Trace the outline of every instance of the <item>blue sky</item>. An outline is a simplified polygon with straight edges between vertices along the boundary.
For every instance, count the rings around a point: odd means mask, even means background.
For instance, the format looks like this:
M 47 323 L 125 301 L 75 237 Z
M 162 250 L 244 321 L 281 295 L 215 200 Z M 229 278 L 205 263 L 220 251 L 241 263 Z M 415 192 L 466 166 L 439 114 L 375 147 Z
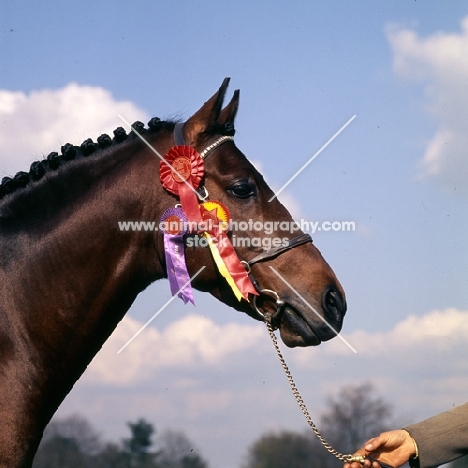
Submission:
M 348 356 L 337 339 L 316 349 L 287 351 L 296 375 L 310 393 L 312 414 L 320 414 L 320 404 L 336 386 L 372 378 L 385 397 L 394 402 L 396 412 L 416 419 L 465 401 L 468 385 L 459 378 L 468 367 L 457 356 L 466 356 L 468 345 L 462 340 L 468 323 L 468 256 L 466 247 L 468 183 L 466 147 L 468 79 L 466 56 L 468 42 L 468 2 L 423 3 L 416 1 L 381 2 L 367 1 L 314 2 L 142 2 L 2 2 L 0 24 L 0 176 L 12 174 L 68 141 L 75 143 L 122 125 L 116 114 L 128 115 L 128 120 L 190 116 L 218 88 L 224 76 L 232 76 L 231 89 L 241 88 L 241 105 L 237 121 L 236 143 L 261 169 L 272 187 L 278 189 L 354 114 L 356 118 L 280 196 L 297 218 L 319 221 L 355 220 L 357 232 L 317 232 L 313 239 L 343 283 L 350 305 L 342 335 L 359 348 L 357 356 Z M 148 319 L 168 298 L 168 284 L 162 281 L 141 294 L 125 321 L 60 410 L 60 414 L 83 412 L 106 436 L 121 437 L 125 421 L 144 415 L 158 426 L 184 429 L 215 466 L 239 467 L 248 443 L 265 430 L 285 427 L 300 430 L 304 427 L 260 325 L 198 293 L 196 309 L 174 303 L 160 315 L 133 350 L 129 347 L 124 376 L 117 378 L 122 366 L 113 352 L 129 330 Z M 211 334 L 227 335 L 233 351 L 223 350 L 224 364 L 206 349 L 207 341 L 224 342 Z M 167 365 L 160 357 L 175 344 L 191 343 L 186 354 Z M 258 403 L 265 380 L 270 384 L 269 398 Z M 148 362 L 137 354 L 150 352 L 159 358 Z M 251 362 L 252 352 L 263 362 Z

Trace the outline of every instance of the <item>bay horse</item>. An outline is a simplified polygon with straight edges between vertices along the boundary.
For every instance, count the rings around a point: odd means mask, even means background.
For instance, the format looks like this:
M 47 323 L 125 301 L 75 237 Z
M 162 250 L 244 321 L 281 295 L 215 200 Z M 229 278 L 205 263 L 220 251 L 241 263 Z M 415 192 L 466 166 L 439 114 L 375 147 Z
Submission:
M 223 101 L 229 81 L 227 77 L 217 92 L 183 124 L 152 118 L 147 126 L 137 121 L 128 132 L 119 126 L 112 137 L 103 134 L 95 142 L 88 138 L 81 146 L 63 145 L 61 154 L 51 153 L 44 160 L 33 163 L 29 171 L 3 178 L 0 191 L 0 466 L 9 468 L 30 467 L 45 428 L 56 410 L 130 307 L 136 296 L 152 282 L 167 276 L 163 236 L 160 231 L 120 231 L 117 222 L 124 220 L 158 220 L 164 211 L 178 203 L 177 198 L 163 188 L 158 176 L 160 161 L 151 148 L 164 155 L 179 141 L 201 153 L 207 153 L 203 183 L 211 199 L 216 199 L 229 209 L 232 220 L 282 221 L 293 222 L 291 216 L 276 198 L 269 203 L 274 194 L 262 177 L 233 142 L 234 123 L 239 101 L 239 90 L 235 91 L 231 101 L 223 108 Z M 295 237 L 289 236 L 284 244 L 268 250 L 257 244 L 236 247 L 236 252 L 251 276 L 259 296 L 239 300 L 220 273 L 208 248 L 193 246 L 185 248 L 186 266 L 190 275 L 205 267 L 193 281 L 194 288 L 210 293 L 224 303 L 257 319 L 273 314 L 282 339 L 287 346 L 314 346 L 332 338 L 340 331 L 346 308 L 344 292 L 335 275 L 308 236 L 301 233 Z M 272 236 L 284 237 L 277 224 Z M 248 237 L 258 236 L 259 232 L 247 232 Z M 298 294 L 311 306 L 306 306 Z

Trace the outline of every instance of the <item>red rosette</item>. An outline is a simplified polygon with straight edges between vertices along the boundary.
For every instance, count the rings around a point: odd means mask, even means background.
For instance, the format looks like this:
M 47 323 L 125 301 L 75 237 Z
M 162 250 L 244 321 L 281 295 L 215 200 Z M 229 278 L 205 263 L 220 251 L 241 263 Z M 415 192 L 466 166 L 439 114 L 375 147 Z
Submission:
M 204 175 L 204 163 L 198 152 L 191 147 L 187 146 L 174 146 L 164 157 L 164 161 L 160 161 L 160 179 L 164 188 L 170 192 L 179 196 L 182 207 L 190 223 L 200 224 L 202 220 L 198 203 L 198 198 L 195 191 L 198 187 Z
M 160 179 L 164 188 L 175 195 L 179 195 L 180 187 L 187 183 L 195 189 L 197 189 L 204 175 L 204 162 L 197 151 L 193 148 L 189 146 L 174 146 L 164 157 L 164 161 L 160 161 Z

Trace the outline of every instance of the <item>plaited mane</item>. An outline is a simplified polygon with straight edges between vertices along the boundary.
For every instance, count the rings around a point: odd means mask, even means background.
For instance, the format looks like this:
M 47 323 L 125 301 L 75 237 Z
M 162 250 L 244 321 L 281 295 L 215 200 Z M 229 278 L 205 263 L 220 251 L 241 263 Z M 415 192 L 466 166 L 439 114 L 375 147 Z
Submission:
M 118 127 L 113 131 L 114 137 L 112 138 L 106 134 L 100 135 L 95 143 L 91 138 L 86 139 L 80 146 L 75 146 L 69 143 L 62 146 L 60 155 L 56 152 L 52 152 L 44 159 L 40 161 L 34 161 L 30 167 L 29 172 L 21 171 L 17 173 L 14 177 L 3 177 L 0 187 L 0 200 L 5 196 L 25 187 L 36 181 L 40 180 L 46 173 L 54 171 L 60 166 L 63 166 L 67 162 L 82 157 L 87 157 L 113 145 L 126 141 L 128 137 L 136 137 L 136 133 L 127 134 L 124 128 Z M 153 117 L 148 123 L 148 129 L 141 121 L 137 121 L 132 124 L 132 128 L 141 135 L 148 131 L 154 133 L 162 129 L 173 130 L 176 121 L 164 121 L 157 117 Z M 225 124 L 212 129 L 224 135 L 233 136 L 235 132 L 234 125 L 230 122 L 226 122 Z
M 25 187 L 34 182 L 39 180 L 47 173 L 55 170 L 69 161 L 82 157 L 87 157 L 113 145 L 119 144 L 131 137 L 136 137 L 136 133 L 127 134 L 124 128 L 118 127 L 113 132 L 114 137 L 112 139 L 108 134 L 103 134 L 98 137 L 96 142 L 89 138 L 84 141 L 80 146 L 75 146 L 69 143 L 62 146 L 60 155 L 56 152 L 52 152 L 44 159 L 40 161 L 33 161 L 28 172 L 22 171 L 18 172 L 14 177 L 3 177 L 0 187 L 0 198 L 5 196 Z M 134 122 L 132 126 L 140 135 L 147 131 L 156 132 L 164 128 L 172 128 L 175 122 L 163 121 L 157 117 L 153 117 L 148 123 L 148 129 L 146 129 L 143 123 L 139 121 Z

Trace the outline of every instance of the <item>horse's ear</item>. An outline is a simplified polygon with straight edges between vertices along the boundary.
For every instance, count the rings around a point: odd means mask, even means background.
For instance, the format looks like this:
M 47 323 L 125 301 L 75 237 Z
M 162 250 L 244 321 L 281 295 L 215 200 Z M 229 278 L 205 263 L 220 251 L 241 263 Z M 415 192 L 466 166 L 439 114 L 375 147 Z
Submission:
M 234 121 L 236 117 L 237 111 L 239 108 L 239 93 L 240 93 L 238 89 L 236 89 L 230 103 L 223 109 L 219 115 L 218 124 L 224 127 L 224 133 L 234 134 Z
M 196 146 L 203 143 L 202 141 L 206 135 L 218 125 L 218 119 L 220 118 L 223 101 L 230 79 L 231 78 L 225 78 L 217 93 L 216 93 L 191 117 L 186 121 L 183 127 L 183 135 L 185 143 L 190 146 Z

